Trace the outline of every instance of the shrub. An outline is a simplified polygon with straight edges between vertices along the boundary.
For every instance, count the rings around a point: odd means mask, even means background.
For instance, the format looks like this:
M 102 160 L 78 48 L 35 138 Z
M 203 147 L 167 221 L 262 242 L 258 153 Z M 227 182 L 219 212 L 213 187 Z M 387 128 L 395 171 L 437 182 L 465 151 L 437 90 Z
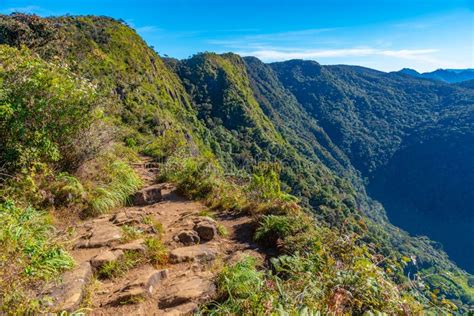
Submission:
M 265 291 L 265 273 L 256 270 L 256 262 L 255 258 L 249 257 L 245 257 L 234 265 L 225 267 L 218 275 L 217 281 L 219 300 L 222 303 L 216 303 L 208 305 L 204 312 L 213 315 L 242 315 L 250 312 L 255 315 L 264 314 L 268 307 L 269 302 L 271 311 L 271 301 L 269 292 Z
M 90 126 L 92 119 L 92 115 L 88 115 L 95 106 L 96 98 L 94 87 L 85 81 L 74 76 L 66 68 L 50 63 L 45 62 L 34 56 L 25 48 L 20 50 L 1 45 L 0 50 L 0 146 L 2 150 L 0 154 L 0 164 L 13 171 L 30 167 L 33 162 L 58 162 L 61 157 L 61 152 L 65 152 L 70 144 L 74 141 L 78 132 Z

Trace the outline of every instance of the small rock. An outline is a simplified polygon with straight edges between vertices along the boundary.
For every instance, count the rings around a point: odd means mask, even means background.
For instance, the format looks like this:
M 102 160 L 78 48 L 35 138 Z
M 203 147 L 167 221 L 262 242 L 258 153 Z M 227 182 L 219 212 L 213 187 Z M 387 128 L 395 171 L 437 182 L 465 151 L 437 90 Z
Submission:
M 166 294 L 159 299 L 159 308 L 168 308 L 194 301 L 198 301 L 202 302 L 210 299 L 215 296 L 216 290 L 215 284 L 211 281 L 207 279 L 197 276 L 189 278 L 185 278 L 175 283 L 166 289 Z
M 199 237 L 203 240 L 207 240 L 207 241 L 211 240 L 217 236 L 217 229 L 215 223 L 212 223 L 208 221 L 201 221 L 196 224 L 193 229 L 198 233 Z
M 186 246 L 197 244 L 199 244 L 200 240 L 200 238 L 197 232 L 192 230 L 184 230 L 177 235 L 177 239 Z
M 74 311 L 79 307 L 84 295 L 85 286 L 89 283 L 92 276 L 92 269 L 89 262 L 84 262 L 73 270 L 65 273 L 62 278 L 62 282 L 58 285 L 51 289 L 49 295 L 52 299 L 52 303 L 55 311 L 66 311 L 70 312 Z
M 135 252 L 144 253 L 146 252 L 146 249 L 144 245 L 143 244 L 144 240 L 142 239 L 138 239 L 125 244 L 119 245 L 115 247 L 114 248 L 114 249 L 124 251 L 131 251 Z
M 123 252 L 122 250 L 118 250 L 110 251 L 112 250 L 107 250 L 103 252 L 94 257 L 90 260 L 91 266 L 97 269 L 98 269 L 104 265 L 111 262 L 115 261 L 119 259 L 123 256 Z
M 217 252 L 216 250 L 205 245 L 193 245 L 195 246 L 184 247 L 175 249 L 170 252 L 169 258 L 171 263 L 176 263 L 192 261 L 197 261 L 201 262 L 214 260 L 216 258 Z
M 161 187 L 162 186 L 153 186 L 146 188 L 136 192 L 133 198 L 133 204 L 137 206 L 143 206 L 152 204 L 158 202 L 162 200 Z

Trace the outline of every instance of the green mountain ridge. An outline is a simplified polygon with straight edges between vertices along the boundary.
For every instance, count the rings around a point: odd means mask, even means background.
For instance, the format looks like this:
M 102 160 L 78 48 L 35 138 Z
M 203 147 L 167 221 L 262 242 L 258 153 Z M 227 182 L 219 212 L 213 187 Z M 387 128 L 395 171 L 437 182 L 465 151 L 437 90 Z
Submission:
M 360 67 L 340 66 L 322 66 L 314 62 L 296 60 L 266 65 L 255 58 L 243 58 L 234 54 L 202 53 L 185 60 L 162 59 L 129 27 L 112 19 L 92 16 L 47 18 L 25 15 L 0 16 L 0 44 L 29 50 L 47 62 L 65 64 L 71 72 L 87 79 L 98 87 L 101 106 L 117 140 L 161 160 L 166 160 L 178 146 L 193 156 L 208 154 L 217 160 L 227 176 L 247 178 L 258 163 L 280 163 L 282 188 L 298 198 L 304 208 L 313 213 L 322 224 L 335 232 L 361 234 L 360 245 L 397 262 L 412 257 L 417 260 L 407 260 L 404 277 L 399 275 L 388 277 L 401 284 L 408 273 L 417 273 L 430 287 L 462 308 L 474 303 L 474 291 L 467 281 L 471 276 L 451 262 L 438 244 L 424 237 L 413 237 L 389 223 L 383 207 L 367 195 L 364 177 L 377 184 L 377 176 L 388 165 L 388 170 L 396 170 L 400 164 L 390 165 L 400 155 L 411 156 L 410 148 L 419 141 L 433 136 L 431 130 L 446 130 L 455 132 L 470 138 L 474 92 L 460 87 L 410 78 L 396 74 L 387 74 Z M 455 130 L 459 113 L 463 113 L 462 132 Z M 392 175 L 383 174 L 384 179 L 393 179 Z M 472 148 L 465 146 L 466 155 Z

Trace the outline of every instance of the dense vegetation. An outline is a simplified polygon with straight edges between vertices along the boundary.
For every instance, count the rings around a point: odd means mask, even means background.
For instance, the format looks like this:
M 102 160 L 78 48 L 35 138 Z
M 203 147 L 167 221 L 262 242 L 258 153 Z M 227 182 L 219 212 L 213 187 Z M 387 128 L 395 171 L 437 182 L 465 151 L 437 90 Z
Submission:
M 0 243 L 11 245 L 1 258 L 0 303 L 4 308 L 22 312 L 40 310 L 40 302 L 28 295 L 33 287 L 56 276 L 72 265 L 59 240 L 49 241 L 55 235 L 45 223 L 48 217 L 69 212 L 69 216 L 95 216 L 124 203 L 141 184 L 130 165 L 141 153 L 163 163 L 162 178 L 175 182 L 183 194 L 203 201 L 216 210 L 231 210 L 253 214 L 257 225 L 255 240 L 275 249 L 277 255 L 268 264 L 271 269 L 260 269 L 249 258 L 223 270 L 218 282 L 220 296 L 218 301 L 205 307 L 210 313 L 287 312 L 339 312 L 359 314 L 381 311 L 391 314 L 419 313 L 422 308 L 437 311 L 462 310 L 474 301 L 467 274 L 455 266 L 435 243 L 424 237 L 413 238 L 388 223 L 383 208 L 367 196 L 359 171 L 366 177 L 387 163 L 400 146 L 400 137 L 420 122 L 431 122 L 433 109 L 448 105 L 454 110 L 470 102 L 471 94 L 464 89 L 417 80 L 409 81 L 400 75 L 380 79 L 381 74 L 370 70 L 336 67 L 330 71 L 314 63 L 302 66 L 299 61 L 268 66 L 253 58 L 245 59 L 233 54 L 199 54 L 187 60 L 163 60 L 130 28 L 123 23 L 108 18 L 91 16 L 47 18 L 18 14 L 0 17 L 0 136 L 2 175 L 1 186 Z M 14 266 L 23 273 L 9 274 L 13 256 L 19 256 L 23 264 Z M 25 231 L 25 240 L 15 244 L 10 231 Z M 416 111 L 401 111 L 412 101 L 419 102 Z M 14 295 L 8 295 L 12 281 L 19 282 Z M 433 103 L 440 91 L 450 92 L 447 97 Z M 109 267 L 105 274 L 115 273 L 124 267 Z M 392 101 L 379 102 L 388 90 Z M 30 238 L 38 241 L 31 254 Z M 151 244 L 161 254 L 160 246 Z

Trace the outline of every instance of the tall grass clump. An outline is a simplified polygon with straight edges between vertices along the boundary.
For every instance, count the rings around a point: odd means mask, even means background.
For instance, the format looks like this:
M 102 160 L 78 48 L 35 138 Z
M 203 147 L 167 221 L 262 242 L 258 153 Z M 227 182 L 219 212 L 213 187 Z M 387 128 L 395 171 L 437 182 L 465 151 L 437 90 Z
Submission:
M 63 270 L 73 267 L 73 260 L 55 238 L 54 230 L 51 224 L 51 218 L 46 214 L 29 207 L 18 207 L 11 199 L 0 204 L 0 246 L 1 250 L 0 255 L 0 314 L 21 314 L 33 311 L 38 308 L 37 302 L 28 293 L 29 288 L 39 282 L 52 279 L 60 274 Z
M 106 213 L 111 209 L 125 204 L 131 195 L 139 189 L 142 184 L 142 180 L 129 164 L 121 160 L 106 162 L 103 172 L 104 180 L 102 180 L 103 184 L 99 185 L 93 189 L 91 193 L 92 197 L 90 200 L 90 211 L 93 215 Z

